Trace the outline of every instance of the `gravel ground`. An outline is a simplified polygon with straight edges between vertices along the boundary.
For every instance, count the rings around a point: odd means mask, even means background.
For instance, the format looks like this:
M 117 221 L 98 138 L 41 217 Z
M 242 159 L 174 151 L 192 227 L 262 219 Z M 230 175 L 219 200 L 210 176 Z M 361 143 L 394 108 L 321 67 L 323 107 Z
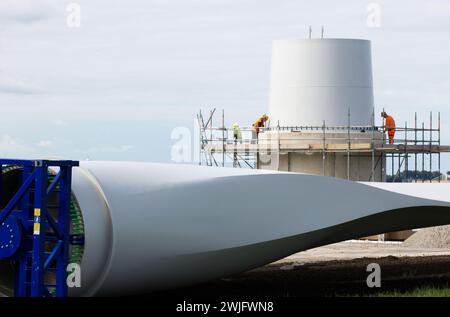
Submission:
M 421 248 L 429 248 L 450 249 L 450 225 L 444 225 L 446 226 L 441 226 L 422 229 L 413 235 L 404 242 L 404 246 L 410 247 Z
M 312 249 L 294 254 L 275 263 L 297 262 L 298 263 L 312 263 L 324 261 L 341 260 L 352 260 L 366 257 L 377 258 L 392 256 L 397 257 L 410 257 L 431 256 L 450 255 L 450 247 L 446 249 L 440 248 L 433 248 L 413 246 L 408 246 L 403 243 L 397 242 L 380 242 L 356 240 L 347 241 Z
M 215 297 L 240 296 L 357 296 L 373 295 L 378 292 L 397 291 L 409 291 L 421 286 L 450 287 L 450 249 L 426 249 L 414 247 L 406 247 L 399 243 L 386 243 L 355 241 L 343 242 L 298 253 L 260 268 L 218 280 L 191 287 L 158 293 L 151 296 L 196 296 Z M 366 282 L 368 274 L 367 265 L 374 262 L 379 264 L 381 268 L 381 288 L 368 288 Z

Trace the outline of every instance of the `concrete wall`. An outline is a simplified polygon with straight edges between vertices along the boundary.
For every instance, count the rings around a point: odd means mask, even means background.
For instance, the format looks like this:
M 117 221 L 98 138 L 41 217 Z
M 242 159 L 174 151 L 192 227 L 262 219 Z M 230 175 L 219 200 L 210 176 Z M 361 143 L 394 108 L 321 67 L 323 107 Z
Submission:
M 313 153 L 309 154 L 301 153 L 292 152 L 284 154 L 260 155 L 258 161 L 258 168 L 268 170 L 287 171 L 323 175 L 323 162 L 321 153 Z M 372 170 L 372 159 L 371 154 L 364 153 L 360 154 L 350 154 L 350 179 L 356 181 L 369 181 Z M 347 155 L 344 153 L 326 153 L 325 160 L 325 176 L 337 177 L 338 178 L 347 179 Z M 380 154 L 375 154 L 375 181 L 385 181 L 385 174 L 382 169 L 385 165 L 385 159 L 380 158 Z
M 325 142 L 324 142 L 322 133 L 314 132 L 284 132 L 280 133 L 271 132 L 260 134 L 259 146 L 270 145 L 271 153 L 262 152 L 258 156 L 258 168 L 268 170 L 287 171 L 329 176 L 338 178 L 347 179 L 347 152 L 339 151 L 325 153 L 325 172 L 323 168 L 323 155 L 320 150 L 312 151 L 304 150 L 311 148 L 322 148 L 322 144 L 325 143 L 327 148 L 338 145 L 343 149 L 347 149 L 348 138 L 348 134 L 341 132 L 327 132 L 325 136 Z M 367 151 L 365 152 L 354 152 L 350 154 L 350 180 L 359 181 L 371 181 L 372 167 L 372 153 Z M 370 149 L 370 144 L 374 141 L 376 146 L 380 146 L 383 138 L 383 134 L 377 131 L 374 135 L 370 132 L 363 133 L 359 132 L 351 132 L 351 142 L 352 146 L 363 145 Z M 374 181 L 385 181 L 385 171 L 386 161 L 381 153 L 375 153 L 374 161 L 375 169 Z M 280 150 L 275 150 L 278 145 Z

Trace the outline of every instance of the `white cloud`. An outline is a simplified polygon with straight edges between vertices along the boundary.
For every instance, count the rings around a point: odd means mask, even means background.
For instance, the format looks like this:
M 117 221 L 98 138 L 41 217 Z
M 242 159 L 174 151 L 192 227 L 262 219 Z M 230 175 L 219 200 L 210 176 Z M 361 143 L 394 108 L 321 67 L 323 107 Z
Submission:
M 56 157 L 55 153 L 53 153 L 54 147 L 52 141 L 48 140 L 43 140 L 33 143 L 27 140 L 16 137 L 9 134 L 2 134 L 0 137 L 0 157 L 23 158 L 45 158 Z
M 0 72 L 0 93 L 15 94 L 33 94 L 37 93 L 37 90 L 29 84 L 28 85 L 25 81 L 15 78 L 14 78 L 2 72 Z
M 54 13 L 56 4 L 57 2 L 50 0 L 41 0 L 37 1 L 33 0 L 2 0 L 0 3 L 0 24 L 11 23 L 30 23 L 39 21 L 50 17 Z
M 3 147 L 9 147 L 18 145 L 18 141 L 7 134 L 4 134 L 0 136 L 0 145 Z
M 87 149 L 83 149 L 77 150 L 77 152 L 84 153 L 123 153 L 128 151 L 134 148 L 130 145 L 120 145 L 116 146 L 110 145 L 99 145 L 97 146 L 93 146 Z
M 64 120 L 60 119 L 54 119 L 52 122 L 53 125 L 58 126 L 68 126 L 68 122 Z
M 40 140 L 37 144 L 38 147 L 49 148 L 53 148 L 54 146 L 53 142 L 50 140 Z
M 0 137 L 0 156 L 22 157 L 33 153 L 32 147 L 26 145 L 23 141 L 8 134 L 2 134 Z

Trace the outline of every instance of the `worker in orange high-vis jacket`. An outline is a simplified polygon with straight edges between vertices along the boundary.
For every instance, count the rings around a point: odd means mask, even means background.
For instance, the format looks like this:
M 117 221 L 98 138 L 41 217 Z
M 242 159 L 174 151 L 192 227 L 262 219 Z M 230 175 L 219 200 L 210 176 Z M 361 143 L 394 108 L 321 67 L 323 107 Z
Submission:
M 394 138 L 396 130 L 396 127 L 394 118 L 383 111 L 381 114 L 381 115 L 385 120 L 385 132 L 389 133 L 388 134 L 389 140 L 389 144 L 393 144 L 394 142 Z
M 258 138 L 258 136 L 261 131 L 265 126 L 265 124 L 268 120 L 269 119 L 267 115 L 265 113 L 264 115 L 258 118 L 252 126 L 252 138 L 253 140 L 257 140 Z

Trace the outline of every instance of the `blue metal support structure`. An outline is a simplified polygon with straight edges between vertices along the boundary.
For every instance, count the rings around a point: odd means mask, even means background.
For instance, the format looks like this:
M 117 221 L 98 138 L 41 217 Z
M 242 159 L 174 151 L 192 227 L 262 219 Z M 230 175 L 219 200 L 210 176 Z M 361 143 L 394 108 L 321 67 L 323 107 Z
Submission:
M 35 297 L 53 296 L 62 297 L 67 296 L 67 267 L 69 260 L 69 246 L 71 242 L 69 209 L 71 197 L 71 183 L 72 167 L 80 165 L 77 161 L 45 160 L 26 160 L 0 159 L 0 206 L 5 206 L 0 211 L 0 259 L 11 259 L 15 265 L 15 284 L 14 288 L 15 296 L 22 297 L 30 296 Z M 2 169 L 6 166 L 18 166 L 21 170 L 21 184 L 13 197 L 4 197 L 2 189 Z M 49 168 L 58 173 L 51 179 Z M 51 213 L 49 202 L 52 201 Z

